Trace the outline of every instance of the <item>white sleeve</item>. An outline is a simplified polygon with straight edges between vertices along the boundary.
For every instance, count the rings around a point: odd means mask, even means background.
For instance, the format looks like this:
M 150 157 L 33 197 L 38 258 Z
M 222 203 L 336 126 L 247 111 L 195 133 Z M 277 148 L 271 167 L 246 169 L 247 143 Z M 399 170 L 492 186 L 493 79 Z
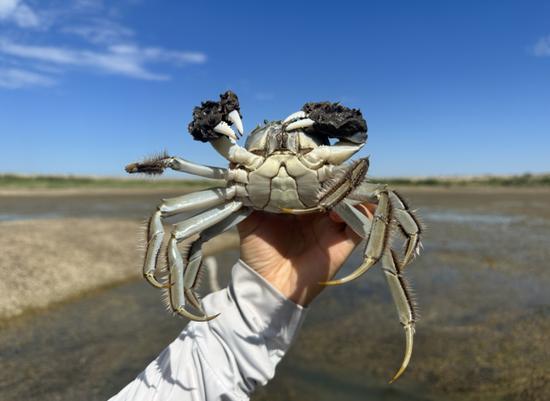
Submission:
M 240 260 L 233 268 L 229 287 L 206 296 L 203 301 L 203 306 L 207 314 L 221 313 L 218 317 L 208 322 L 190 322 L 176 339 L 134 380 L 109 401 L 162 401 L 247 400 L 257 386 L 264 385 L 274 376 L 276 366 L 289 348 L 303 321 L 306 309 L 288 300 L 258 274 Z

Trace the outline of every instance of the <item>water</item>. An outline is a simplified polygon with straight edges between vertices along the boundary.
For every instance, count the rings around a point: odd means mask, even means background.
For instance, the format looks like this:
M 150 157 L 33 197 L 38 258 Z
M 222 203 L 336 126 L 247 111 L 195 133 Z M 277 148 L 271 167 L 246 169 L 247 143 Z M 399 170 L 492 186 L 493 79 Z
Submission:
M 527 195 L 520 190 L 501 193 L 458 191 L 405 191 L 427 224 L 424 254 L 407 269 L 419 302 L 421 319 L 418 323 L 412 362 L 404 376 L 394 385 L 386 384 L 401 362 L 404 340 L 386 284 L 379 269 L 374 268 L 360 280 L 344 286 L 327 289 L 311 307 L 297 342 L 279 368 L 276 379 L 254 396 L 255 400 L 484 400 L 550 400 L 550 357 L 546 335 L 550 330 L 550 277 L 548 262 L 550 258 L 550 192 Z M 77 399 L 104 400 L 125 385 L 180 332 L 185 322 L 164 312 L 158 292 L 139 281 L 95 293 L 40 313 L 5 322 L 0 331 L 0 400 L 72 400 Z M 148 195 L 143 198 L 108 198 L 113 205 L 102 212 L 112 215 L 122 213 L 130 218 L 142 218 L 149 213 L 159 196 Z M 68 206 L 71 215 L 96 216 L 97 209 L 84 210 L 82 198 L 57 200 L 51 204 Z M 235 252 L 225 254 L 220 258 L 223 274 L 237 257 Z M 15 207 L 9 212 L 25 215 L 33 207 L 29 200 L 23 213 Z M 360 263 L 356 254 L 347 264 L 348 271 Z

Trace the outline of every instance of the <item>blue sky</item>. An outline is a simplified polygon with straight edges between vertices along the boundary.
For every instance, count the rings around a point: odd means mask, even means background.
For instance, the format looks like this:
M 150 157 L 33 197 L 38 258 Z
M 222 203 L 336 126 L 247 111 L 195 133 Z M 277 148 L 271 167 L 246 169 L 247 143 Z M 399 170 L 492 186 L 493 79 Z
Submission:
M 285 1 L 212 1 L 78 0 L 66 1 L 0 0 L 0 172 L 123 175 L 123 165 L 162 150 L 198 162 L 217 165 L 226 164 L 209 145 L 193 141 L 186 129 L 193 106 L 230 88 L 239 95 L 245 126 L 249 130 L 265 119 L 280 119 L 297 110 L 307 101 L 331 100 L 362 109 L 369 125 L 369 139 L 361 155 L 371 155 L 371 174 L 378 176 L 409 176 L 498 173 L 550 172 L 550 2 L 496 1 L 387 1 L 383 2 Z

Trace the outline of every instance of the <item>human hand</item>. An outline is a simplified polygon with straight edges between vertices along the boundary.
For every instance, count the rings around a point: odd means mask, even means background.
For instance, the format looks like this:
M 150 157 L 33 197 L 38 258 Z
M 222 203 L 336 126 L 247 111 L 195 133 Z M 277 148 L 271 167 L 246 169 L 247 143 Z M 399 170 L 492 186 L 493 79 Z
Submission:
M 255 212 L 238 226 L 241 243 L 240 251 L 242 260 L 262 276 L 288 298 L 300 305 L 306 306 L 325 288 L 318 283 L 333 278 L 361 239 L 333 212 L 321 214 L 293 215 Z M 371 219 L 376 205 L 367 204 L 356 207 Z

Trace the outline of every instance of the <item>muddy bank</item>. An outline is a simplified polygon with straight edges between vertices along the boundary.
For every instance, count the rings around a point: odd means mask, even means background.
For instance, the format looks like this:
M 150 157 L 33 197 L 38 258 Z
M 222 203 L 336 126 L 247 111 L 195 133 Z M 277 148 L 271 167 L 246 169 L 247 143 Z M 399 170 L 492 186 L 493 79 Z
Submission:
M 79 296 L 85 292 L 139 278 L 143 254 L 138 245 L 144 242 L 142 224 L 134 220 L 122 219 L 75 218 L 11 221 L 0 222 L 0 274 L 3 278 L 0 282 L 0 320 L 18 315 L 27 311 L 46 307 L 54 303 Z M 204 247 L 207 255 L 238 246 L 238 240 L 236 232 L 212 240 Z

